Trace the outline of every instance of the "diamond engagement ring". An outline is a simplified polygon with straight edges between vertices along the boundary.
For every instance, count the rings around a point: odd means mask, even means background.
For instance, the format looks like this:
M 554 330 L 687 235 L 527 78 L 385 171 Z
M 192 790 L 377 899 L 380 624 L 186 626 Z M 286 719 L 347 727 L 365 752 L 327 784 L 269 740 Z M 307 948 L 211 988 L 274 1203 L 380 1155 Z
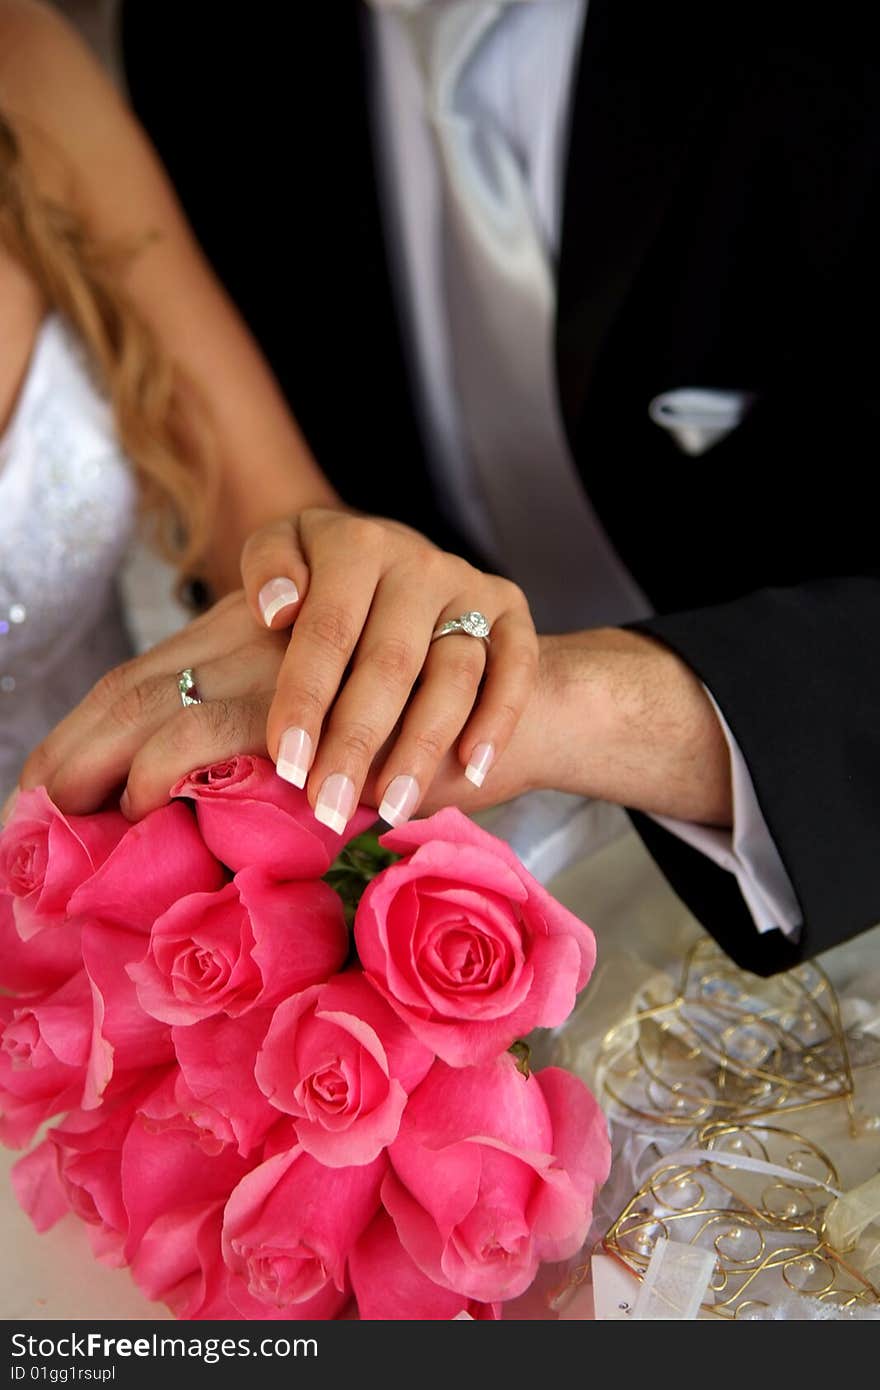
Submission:
M 448 635 L 460 633 L 480 639 L 488 645 L 490 638 L 490 624 L 485 615 L 478 611 L 474 610 L 464 613 L 459 617 L 446 621 L 436 629 L 431 638 L 431 642 Z
M 202 702 L 197 689 L 193 669 L 187 668 L 178 673 L 176 680 L 181 702 L 184 707 L 200 704 Z

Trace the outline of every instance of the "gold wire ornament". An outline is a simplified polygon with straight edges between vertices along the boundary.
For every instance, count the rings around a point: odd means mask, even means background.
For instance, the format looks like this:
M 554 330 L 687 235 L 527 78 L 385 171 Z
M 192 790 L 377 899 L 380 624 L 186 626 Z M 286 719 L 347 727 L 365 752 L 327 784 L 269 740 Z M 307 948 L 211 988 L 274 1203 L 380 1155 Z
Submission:
M 842 1099 L 848 1107 L 852 1134 L 857 1133 L 852 1101 L 854 1088 L 850 1044 L 842 1023 L 837 996 L 823 970 L 810 963 L 767 981 L 740 971 L 711 941 L 701 941 L 689 953 L 678 991 L 671 985 L 663 998 L 657 986 L 644 992 L 633 1014 L 607 1032 L 600 1053 L 600 1072 L 612 1119 L 628 1114 L 650 1123 L 691 1129 L 712 1119 L 754 1119 Z M 880 1041 L 860 1038 L 860 1065 L 880 1061 Z
M 638 1278 L 643 1278 L 657 1241 L 661 1238 L 712 1249 L 717 1261 L 703 1315 L 728 1319 L 766 1317 L 774 1306 L 805 1296 L 847 1307 L 880 1304 L 880 1290 L 858 1267 L 858 1251 L 844 1255 L 827 1243 L 822 1216 L 840 1181 L 832 1163 L 816 1145 L 794 1132 L 777 1127 L 713 1122 L 702 1128 L 692 1146 L 703 1153 L 682 1159 L 661 1160 L 622 1211 L 604 1238 L 603 1249 L 623 1262 Z
M 576 1028 L 559 1030 L 550 1061 L 586 1069 L 609 1117 L 616 1148 L 630 1133 L 658 1160 L 595 1248 L 617 1259 L 642 1280 L 660 1240 L 707 1249 L 715 1254 L 715 1269 L 700 1316 L 740 1319 L 802 1314 L 804 1296 L 851 1310 L 880 1303 L 876 1281 L 880 1247 L 872 1225 L 862 1241 L 833 1242 L 829 1234 L 839 1227 L 856 1228 L 850 1198 L 841 1199 L 839 1177 L 831 1160 L 814 1143 L 786 1126 L 791 1115 L 838 1101 L 845 1105 L 852 1140 L 878 1133 L 878 1116 L 857 1116 L 854 1105 L 854 1069 L 880 1063 L 880 1041 L 869 1034 L 845 1031 L 836 992 L 826 974 L 812 962 L 766 981 L 740 970 L 712 941 L 702 940 L 688 953 L 679 983 L 660 971 L 641 983 L 627 1016 L 610 1027 L 593 1050 Z M 551 1307 L 563 1308 L 571 1290 L 591 1279 L 589 1249 L 584 1260 L 550 1296 Z M 826 1229 L 825 1216 L 845 1200 L 840 1221 Z

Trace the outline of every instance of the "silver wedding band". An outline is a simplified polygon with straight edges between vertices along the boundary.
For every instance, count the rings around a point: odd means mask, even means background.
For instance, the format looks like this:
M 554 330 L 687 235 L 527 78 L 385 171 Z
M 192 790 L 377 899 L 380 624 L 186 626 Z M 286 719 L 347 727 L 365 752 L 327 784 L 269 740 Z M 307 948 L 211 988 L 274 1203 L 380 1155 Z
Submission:
M 463 614 L 457 618 L 451 619 L 440 625 L 432 635 L 431 642 L 435 641 L 442 637 L 455 634 L 467 635 L 481 640 L 488 645 L 490 641 L 490 623 L 484 614 L 476 610 L 472 610 Z
M 177 674 L 177 686 L 183 708 L 203 703 L 197 689 L 193 669 L 186 668 Z

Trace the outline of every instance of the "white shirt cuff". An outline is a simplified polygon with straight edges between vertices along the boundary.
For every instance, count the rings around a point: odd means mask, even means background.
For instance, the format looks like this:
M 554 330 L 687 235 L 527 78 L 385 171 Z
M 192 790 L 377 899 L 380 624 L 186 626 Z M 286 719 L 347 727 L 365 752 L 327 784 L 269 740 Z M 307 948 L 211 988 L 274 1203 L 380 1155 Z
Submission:
M 777 928 L 790 937 L 797 938 L 803 918 L 798 900 L 762 813 L 745 759 L 711 692 L 707 691 L 725 735 L 731 758 L 733 805 L 733 826 L 731 830 L 708 827 L 659 815 L 651 817 L 660 825 L 708 857 L 735 877 L 759 933 Z

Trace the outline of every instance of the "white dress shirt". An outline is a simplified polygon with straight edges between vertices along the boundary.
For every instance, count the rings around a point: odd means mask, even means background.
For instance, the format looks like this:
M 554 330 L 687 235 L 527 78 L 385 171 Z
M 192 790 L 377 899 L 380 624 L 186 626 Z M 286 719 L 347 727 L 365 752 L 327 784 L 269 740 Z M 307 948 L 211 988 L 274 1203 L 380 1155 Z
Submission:
M 438 161 L 424 111 L 423 79 L 404 23 L 394 9 L 373 0 L 372 24 L 375 68 L 373 125 L 382 185 L 383 209 L 413 390 L 438 491 L 457 525 L 489 560 L 496 559 L 491 517 L 465 444 L 452 369 L 452 348 L 445 309 Z M 554 263 L 558 253 L 570 102 L 587 0 L 522 0 L 508 4 L 461 75 L 456 103 L 472 117 L 500 127 L 519 160 L 533 200 L 535 222 Z M 734 875 L 758 930 L 796 932 L 802 919 L 798 901 L 763 817 L 745 760 L 721 711 L 713 701 L 730 749 L 733 779 L 734 827 L 728 832 L 657 816 L 657 821 Z M 586 549 L 584 581 L 592 593 L 619 592 L 621 561 L 608 546 L 596 552 Z M 651 612 L 643 596 L 635 596 L 631 613 L 610 615 L 605 622 L 633 621 Z

